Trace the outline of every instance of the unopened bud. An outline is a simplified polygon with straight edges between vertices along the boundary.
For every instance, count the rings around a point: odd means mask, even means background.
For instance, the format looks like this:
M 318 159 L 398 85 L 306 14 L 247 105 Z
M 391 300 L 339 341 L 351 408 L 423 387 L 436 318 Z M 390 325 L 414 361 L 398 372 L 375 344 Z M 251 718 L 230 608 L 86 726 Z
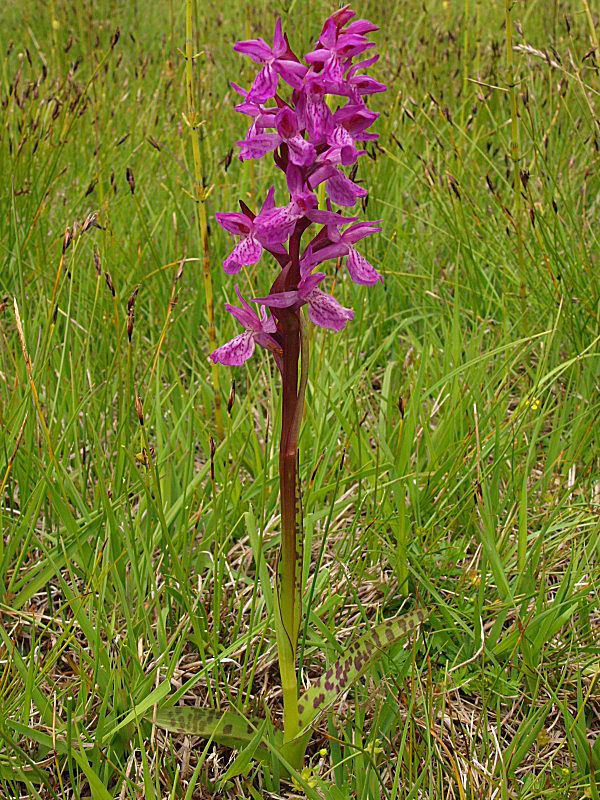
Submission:
M 176 271 L 174 278 L 174 284 L 175 284 L 179 281 L 183 274 L 184 270 L 184 260 L 182 259 Z
M 135 302 L 140 288 L 139 284 L 134 290 L 128 300 L 127 307 L 128 311 L 127 318 L 127 333 L 129 342 L 131 343 L 134 324 L 134 310 Z
M 62 250 L 63 254 L 64 254 L 70 245 L 73 239 L 73 235 L 71 229 L 67 227 L 64 234 Z
M 227 411 L 230 416 L 235 400 L 236 388 L 235 379 L 232 380 L 230 393 L 227 406 Z
M 402 396 L 400 396 L 398 400 L 398 408 L 402 419 L 404 419 L 405 410 L 404 406 L 404 402 Z
M 135 404 L 137 416 L 141 426 L 144 426 L 144 420 L 143 403 L 142 399 L 136 391 Z
M 135 177 L 133 171 L 131 167 L 126 167 L 126 176 L 132 195 L 135 191 Z
M 82 224 L 81 233 L 85 233 L 90 227 L 96 227 L 102 229 L 97 223 L 99 213 L 98 210 L 87 215 L 85 219 Z
M 114 286 L 111 275 L 108 271 L 105 271 L 104 275 L 105 275 L 106 282 L 108 287 L 111 292 L 112 296 L 115 298 L 116 294 Z
M 98 276 L 99 278 L 102 273 L 102 269 L 101 258 L 97 247 L 94 247 L 93 255 L 94 263 Z
M 140 289 L 140 284 L 134 290 L 130 296 L 127 304 L 128 312 L 132 312 Z
M 215 475 L 214 458 L 216 451 L 216 445 L 213 437 L 210 435 L 210 453 L 211 475 L 211 480 L 214 484 L 215 479 Z

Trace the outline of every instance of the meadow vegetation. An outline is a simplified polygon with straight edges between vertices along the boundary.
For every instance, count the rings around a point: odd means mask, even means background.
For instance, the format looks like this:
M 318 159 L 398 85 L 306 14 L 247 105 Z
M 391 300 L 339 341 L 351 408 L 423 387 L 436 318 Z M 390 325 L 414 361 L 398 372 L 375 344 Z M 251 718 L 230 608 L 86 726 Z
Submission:
M 320 674 L 358 632 L 417 604 L 431 610 L 419 634 L 393 648 L 345 698 L 337 714 L 320 718 L 302 781 L 292 785 L 243 757 L 227 775 L 232 751 L 198 738 L 164 733 L 142 717 L 163 701 L 238 710 L 282 721 L 270 584 L 278 543 L 278 377 L 265 350 L 244 367 L 219 367 L 225 433 L 217 435 L 185 79 L 185 4 L 181 1 L 4 0 L 0 13 L 0 431 L 0 798 L 166 798 L 311 796 L 328 798 L 558 800 L 600 796 L 599 528 L 600 88 L 600 16 L 588 0 L 533 0 L 506 5 L 475 0 L 356 0 L 355 9 L 382 27 L 375 35 L 382 58 L 372 73 L 390 87 L 372 100 L 380 138 L 361 161 L 356 178 L 370 189 L 365 217 L 383 220 L 383 231 L 364 248 L 386 281 L 366 293 L 339 270 L 336 293 L 357 315 L 341 334 L 311 329 L 313 355 L 299 449 L 305 524 L 305 604 L 300 656 L 304 679 Z M 214 212 L 263 200 L 274 173 L 267 163 L 239 162 L 231 145 L 246 132 L 229 79 L 247 85 L 257 71 L 231 47 L 238 38 L 261 36 L 270 41 L 277 15 L 300 51 L 313 42 L 332 5 L 321 0 L 257 4 L 201 0 L 195 17 L 194 74 L 219 343 L 240 332 L 220 301 L 235 302 L 234 283 L 221 269 L 232 240 L 214 221 Z M 269 290 L 272 269 L 266 259 L 240 275 L 240 286 Z

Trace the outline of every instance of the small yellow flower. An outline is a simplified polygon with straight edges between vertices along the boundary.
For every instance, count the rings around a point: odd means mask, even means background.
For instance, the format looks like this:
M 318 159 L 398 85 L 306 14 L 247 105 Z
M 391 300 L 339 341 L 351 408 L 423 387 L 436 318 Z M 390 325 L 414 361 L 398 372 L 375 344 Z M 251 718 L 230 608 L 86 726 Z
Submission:
M 538 410 L 540 406 L 540 402 L 538 398 L 534 397 L 530 398 L 527 398 L 525 402 L 533 411 Z
M 481 582 L 481 577 L 477 569 L 472 569 L 467 571 L 467 575 L 472 585 L 478 588 Z
M 319 755 L 323 757 L 327 756 L 328 752 L 326 748 L 321 748 L 319 751 Z
M 312 771 L 310 767 L 306 766 L 301 770 L 300 775 L 303 780 L 307 783 L 310 788 L 316 788 L 317 782 L 313 776 L 312 778 Z M 292 782 L 294 786 L 297 790 L 302 791 L 303 787 L 298 780 L 292 777 Z
M 377 738 L 373 741 L 368 743 L 365 749 L 367 752 L 374 756 L 384 752 L 384 750 L 381 746 L 381 739 Z

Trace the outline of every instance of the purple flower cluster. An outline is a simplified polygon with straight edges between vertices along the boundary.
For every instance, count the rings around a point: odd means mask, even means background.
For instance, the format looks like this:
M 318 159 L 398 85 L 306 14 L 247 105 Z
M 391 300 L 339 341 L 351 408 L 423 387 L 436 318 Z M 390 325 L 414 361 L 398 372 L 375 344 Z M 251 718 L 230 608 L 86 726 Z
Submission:
M 387 87 L 362 71 L 377 61 L 378 55 L 354 62 L 356 58 L 375 45 L 366 35 L 378 28 L 366 19 L 354 19 L 355 13 L 346 5 L 327 19 L 318 42 L 302 63 L 291 49 L 278 19 L 272 48 L 262 38 L 238 42 L 234 48 L 262 65 L 249 91 L 233 84 L 244 100 L 235 108 L 253 119 L 245 138 L 238 142 L 240 159 L 259 158 L 272 151 L 276 166 L 285 173 L 290 202 L 282 206 L 275 205 L 275 186 L 271 187 L 257 216 L 240 200 L 241 212 L 216 213 L 217 222 L 240 239 L 223 263 L 226 274 L 237 274 L 244 266 L 257 263 L 265 250 L 275 257 L 281 269 L 267 296 L 254 298 L 262 307 L 260 317 L 236 289 L 243 307 L 225 306 L 247 330 L 209 355 L 214 362 L 240 366 L 253 354 L 256 342 L 272 351 L 280 365 L 286 326 L 286 315 L 307 304 L 309 318 L 319 326 L 340 331 L 355 314 L 319 287 L 327 275 L 313 270 L 323 262 L 345 256 L 349 275 L 354 282 L 370 286 L 384 278 L 354 246 L 364 237 L 381 230 L 380 221 L 362 222 L 333 210 L 332 205 L 351 207 L 368 192 L 343 171 L 365 153 L 360 143 L 378 138 L 378 134 L 367 131 L 379 115 L 368 108 L 364 97 Z M 300 239 L 311 224 L 322 226 L 301 251 Z M 327 197 L 326 208 L 319 208 L 316 188 L 324 182 Z M 279 93 L 283 81 L 291 87 L 291 95 L 286 102 Z

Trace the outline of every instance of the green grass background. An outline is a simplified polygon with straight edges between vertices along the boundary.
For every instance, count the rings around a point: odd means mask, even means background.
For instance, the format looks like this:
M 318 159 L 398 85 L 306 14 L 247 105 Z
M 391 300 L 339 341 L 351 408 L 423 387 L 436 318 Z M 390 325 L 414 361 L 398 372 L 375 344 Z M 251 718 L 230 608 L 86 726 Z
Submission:
M 278 543 L 277 452 L 279 383 L 266 352 L 258 353 L 246 368 L 219 369 L 225 404 L 235 378 L 235 397 L 222 442 L 215 436 L 200 247 L 194 213 L 191 142 L 185 116 L 183 1 L 4 0 L 0 13 L 0 488 L 0 798 L 129 798 L 275 797 L 309 793 L 327 798 L 597 798 L 600 761 L 598 610 L 599 431 L 599 8 L 585 0 L 530 0 L 513 4 L 514 74 L 507 67 L 505 3 L 437 1 L 356 2 L 357 12 L 382 26 L 376 37 L 382 57 L 374 72 L 390 89 L 372 98 L 381 139 L 360 162 L 358 177 L 370 189 L 366 218 L 383 218 L 383 233 L 366 241 L 364 251 L 385 275 L 384 286 L 354 286 L 343 269 L 335 277 L 335 293 L 357 316 L 344 332 L 311 331 L 312 360 L 301 446 L 306 532 L 307 629 L 302 661 L 303 681 L 321 672 L 356 631 L 417 602 L 432 608 L 430 621 L 408 647 L 396 646 L 316 732 L 309 769 L 316 788 L 298 790 L 250 763 L 241 775 L 221 784 L 231 753 L 196 739 L 164 735 L 140 718 L 154 703 L 174 694 L 190 704 L 238 708 L 280 720 L 281 708 L 268 585 Z M 250 84 L 255 68 L 231 49 L 235 39 L 261 35 L 269 41 L 278 14 L 298 51 L 312 43 L 333 3 L 202 3 L 196 3 L 195 75 L 199 104 L 219 342 L 238 332 L 222 301 L 234 299 L 234 282 L 220 267 L 233 242 L 214 221 L 213 211 L 260 204 L 274 176 L 270 160 L 240 163 L 233 148 L 246 129 L 228 81 Z M 242 290 L 265 295 L 275 268 L 266 260 L 239 276 Z M 131 343 L 127 337 L 128 299 L 139 285 Z M 405 558 L 410 572 L 409 597 L 398 591 Z M 143 400 L 144 429 L 136 415 L 135 394 Z M 511 88 L 519 114 L 511 125 Z M 93 211 L 99 226 L 81 227 Z M 62 256 L 66 228 L 74 239 Z

